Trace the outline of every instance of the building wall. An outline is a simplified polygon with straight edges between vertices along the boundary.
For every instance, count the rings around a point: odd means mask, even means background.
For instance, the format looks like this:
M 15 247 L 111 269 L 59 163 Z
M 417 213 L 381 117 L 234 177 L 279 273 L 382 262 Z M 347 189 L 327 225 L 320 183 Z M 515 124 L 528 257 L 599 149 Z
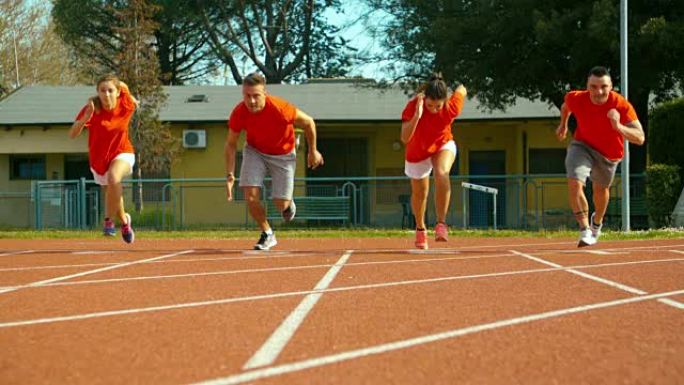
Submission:
M 30 154 L 45 155 L 45 173 L 46 179 L 61 179 L 64 175 L 64 151 L 69 153 L 87 151 L 87 138 L 79 138 L 72 141 L 67 138 L 68 126 L 53 126 L 47 127 L 27 126 L 25 127 L 12 127 L 0 131 L 0 226 L 9 227 L 30 227 L 34 221 L 34 203 L 31 198 L 32 180 L 11 180 L 10 159 L 11 154 Z M 45 203 L 45 210 L 59 206 L 59 200 L 52 200 Z
M 533 148 L 564 148 L 566 143 L 557 142 L 554 132 L 557 122 L 553 120 L 513 121 L 461 121 L 454 124 L 454 136 L 459 149 L 458 174 L 469 175 L 468 160 L 471 151 L 506 150 L 506 174 L 523 174 L 528 171 L 524 161 L 529 158 L 526 152 Z M 12 128 L 8 130 L 0 130 L 0 192 L 30 192 L 31 182 L 9 180 L 9 153 L 46 154 L 46 179 L 62 179 L 64 175 L 64 154 L 87 153 L 87 133 L 74 140 L 67 138 L 68 126 L 64 126 Z M 396 122 L 354 122 L 340 123 L 318 122 L 318 138 L 338 138 L 353 137 L 366 139 L 368 151 L 366 176 L 403 176 L 405 146 L 399 141 L 400 123 Z M 225 185 L 221 182 L 204 183 L 188 182 L 182 188 L 176 185 L 170 193 L 177 199 L 177 206 L 165 208 L 179 217 L 185 225 L 208 225 L 241 224 L 253 226 L 244 201 L 227 202 L 225 198 Z M 171 124 L 172 132 L 181 139 L 183 129 L 206 129 L 208 147 L 201 149 L 185 149 L 180 160 L 171 169 L 171 178 L 221 178 L 225 176 L 223 151 L 227 130 L 224 122 L 207 124 Z M 368 210 L 376 225 L 396 226 L 397 211 L 401 209 L 400 197 L 410 194 L 410 184 L 406 180 L 372 182 L 367 191 Z M 546 207 L 557 207 L 559 211 L 567 208 L 567 193 L 562 180 L 549 179 L 522 186 L 527 192 L 527 211 L 534 210 L 535 194 L 540 183 L 548 184 L 544 198 Z M 32 204 L 28 198 L 10 198 L 5 194 L 0 210 L 0 218 L 14 218 L 13 224 L 29 226 L 32 221 Z M 305 136 L 301 133 L 301 144 L 298 150 L 297 178 L 306 176 Z M 460 217 L 461 194 L 453 194 L 450 215 L 454 218 Z M 523 201 L 508 201 L 507 216 L 512 221 L 517 214 L 516 208 L 524 205 Z M 328 165 L 337 161 L 327 156 L 325 147 L 320 149 Z M 161 205 L 147 204 L 145 210 L 161 210 Z M 238 146 L 239 152 L 244 144 L 245 135 L 242 133 Z M 298 185 L 295 195 L 304 195 L 303 186 Z M 434 207 L 430 207 L 428 216 L 433 218 Z M 237 196 L 241 195 L 237 184 L 234 191 Z
M 68 139 L 68 131 L 69 127 L 65 125 L 58 126 L 24 126 L 12 127 L 0 130 L 0 154 L 18 154 L 22 153 L 29 154 L 52 153 L 78 153 L 87 152 L 87 130 L 77 138 L 72 140 Z

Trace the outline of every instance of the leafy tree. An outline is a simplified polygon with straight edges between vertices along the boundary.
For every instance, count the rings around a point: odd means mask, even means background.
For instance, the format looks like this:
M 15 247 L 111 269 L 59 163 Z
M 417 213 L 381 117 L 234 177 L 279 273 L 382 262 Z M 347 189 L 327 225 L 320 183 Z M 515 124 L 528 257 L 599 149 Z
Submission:
M 23 85 L 42 84 L 73 84 L 78 83 L 82 76 L 75 65 L 71 62 L 69 49 L 64 45 L 55 33 L 54 26 L 46 17 L 48 13 L 47 8 L 39 2 L 30 2 L 22 0 L 0 1 L 0 71 L 1 95 Z
M 166 100 L 160 79 L 160 68 L 155 48 L 151 43 L 153 35 L 158 27 L 154 19 L 155 14 L 161 9 L 147 0 L 129 0 L 127 6 L 113 12 L 118 26 L 113 29 L 121 42 L 121 49 L 115 57 L 115 62 L 120 64 L 115 70 L 129 86 L 132 92 L 141 102 L 131 125 L 131 135 L 136 151 L 136 178 L 140 179 L 146 174 L 154 174 L 167 171 L 181 151 L 179 139 L 172 134 L 168 125 L 159 122 L 159 110 Z M 136 207 L 139 212 L 142 208 L 142 185 L 137 185 L 135 197 Z
M 212 54 L 209 44 L 209 37 L 192 1 L 188 0 L 181 1 L 177 0 L 157 0 L 161 8 L 157 18 L 158 27 L 155 32 L 161 73 L 165 84 L 182 84 L 200 79 L 216 70 L 216 57 Z
M 348 46 L 349 41 L 344 38 L 341 34 L 340 28 L 329 24 L 323 17 L 315 17 L 313 20 L 312 37 L 309 48 L 306 50 L 304 66 L 297 69 L 292 76 L 293 80 L 304 80 L 304 78 L 325 78 L 346 77 L 355 63 L 353 58 L 356 50 Z M 337 2 L 335 6 L 340 6 Z
M 284 81 L 298 81 L 305 77 L 336 76 L 346 76 L 351 64 L 351 50 L 347 45 L 347 41 L 337 35 L 339 30 L 328 24 L 322 13 L 328 8 L 341 6 L 339 0 L 289 0 L 285 1 L 267 0 L 195 0 L 211 40 L 211 44 L 219 59 L 229 68 L 234 81 L 239 85 L 247 69 L 240 67 L 238 63 L 251 62 L 250 67 L 258 69 L 265 75 L 269 83 L 280 83 Z
M 164 84 L 181 84 L 204 77 L 215 69 L 215 64 L 207 43 L 208 36 L 190 0 L 155 0 L 148 2 L 159 10 L 153 15 L 157 26 L 150 37 L 157 54 L 160 71 L 160 78 Z M 95 65 L 90 70 L 94 73 L 100 73 L 104 69 L 118 67 L 117 55 L 122 43 L 121 37 L 114 30 L 125 27 L 125 21 L 116 16 L 128 6 L 129 1 L 123 0 L 55 0 L 52 12 L 52 16 L 57 26 L 57 31 L 65 42 L 74 49 L 79 56 L 93 61 Z
M 646 170 L 646 197 L 648 205 L 648 214 L 652 227 L 659 228 L 670 226 L 672 222 L 672 214 L 681 192 L 680 167 L 676 165 L 660 164 L 651 164 Z
M 650 139 L 647 144 L 651 163 L 660 164 L 675 165 L 679 167 L 680 179 L 684 182 L 684 153 L 682 150 L 684 147 L 684 131 L 680 128 L 684 119 L 684 98 L 679 98 L 674 100 L 661 104 L 654 108 L 651 112 L 651 118 Z
M 618 0 L 580 0 L 572 2 L 557 0 L 540 1 L 527 0 L 366 0 L 373 6 L 392 16 L 380 27 L 385 34 L 385 44 L 392 55 L 403 62 L 395 71 L 402 75 L 422 76 L 437 68 L 447 77 L 466 83 L 482 103 L 491 108 L 501 108 L 512 104 L 517 96 L 543 100 L 558 106 L 562 104 L 563 96 L 569 89 L 584 89 L 589 68 L 598 64 L 611 68 L 615 85 L 620 85 L 619 23 Z M 669 99 L 684 81 L 684 2 L 677 0 L 631 0 L 629 12 L 629 96 L 642 122 L 647 128 L 649 95 L 654 95 L 659 100 Z M 645 150 L 635 146 L 633 166 L 640 171 L 645 164 Z

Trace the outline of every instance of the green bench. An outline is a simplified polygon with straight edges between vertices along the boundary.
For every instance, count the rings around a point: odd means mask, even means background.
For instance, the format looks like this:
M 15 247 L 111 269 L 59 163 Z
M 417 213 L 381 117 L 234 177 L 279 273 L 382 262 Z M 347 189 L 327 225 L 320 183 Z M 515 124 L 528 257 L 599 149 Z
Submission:
M 330 197 L 312 196 L 298 196 L 293 198 L 296 205 L 296 212 L 294 220 L 335 220 L 349 223 L 350 217 L 350 196 L 334 196 Z M 266 203 L 267 217 L 268 220 L 273 220 L 282 219 L 281 214 L 270 199 Z
M 643 228 L 648 228 L 648 214 L 647 203 L 645 197 L 630 197 L 630 214 L 632 227 Z M 621 198 L 611 198 L 606 213 L 606 217 L 610 223 L 617 227 L 621 227 L 622 220 L 622 202 Z

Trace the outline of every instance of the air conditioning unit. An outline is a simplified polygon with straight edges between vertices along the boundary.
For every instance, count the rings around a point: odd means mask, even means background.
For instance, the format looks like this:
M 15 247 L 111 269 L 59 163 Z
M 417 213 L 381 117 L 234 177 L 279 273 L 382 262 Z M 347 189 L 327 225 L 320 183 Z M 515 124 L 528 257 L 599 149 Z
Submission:
M 192 129 L 183 130 L 183 148 L 206 148 L 206 131 L 204 130 Z

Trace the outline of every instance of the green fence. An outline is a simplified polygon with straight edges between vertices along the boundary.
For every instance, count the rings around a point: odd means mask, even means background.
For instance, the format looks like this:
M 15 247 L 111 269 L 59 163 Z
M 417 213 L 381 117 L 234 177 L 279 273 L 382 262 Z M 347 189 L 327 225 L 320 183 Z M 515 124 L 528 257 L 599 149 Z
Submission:
M 293 223 L 283 224 L 272 205 L 266 206 L 276 228 L 289 227 L 329 227 L 348 226 L 355 227 L 412 228 L 414 224 L 410 206 L 410 184 L 406 177 L 341 177 L 337 178 L 296 178 L 295 183 L 295 201 L 300 201 L 301 214 Z M 468 228 L 489 228 L 493 226 L 494 203 L 490 195 L 462 190 L 461 181 L 496 188 L 496 222 L 498 228 L 521 229 L 540 229 L 575 228 L 574 218 L 568 206 L 566 181 L 563 175 L 521 175 L 453 176 L 450 208 L 446 221 L 453 227 L 463 227 L 465 219 Z M 247 205 L 236 183 L 233 202 L 226 201 L 225 180 L 221 178 L 199 179 L 160 179 L 128 180 L 124 182 L 124 200 L 137 228 L 168 230 L 220 228 L 252 228 L 254 224 L 249 215 Z M 103 191 L 91 180 L 82 179 L 66 181 L 36 181 L 30 191 L 23 193 L 1 193 L 0 226 L 26 228 L 99 229 L 104 215 Z M 631 180 L 632 227 L 646 227 L 644 175 L 634 175 Z M 608 209 L 606 225 L 613 228 L 620 227 L 620 181 L 618 176 L 611 190 L 611 203 Z M 435 224 L 434 203 L 434 185 L 431 185 L 428 201 L 427 221 L 430 226 Z M 262 199 L 267 200 L 270 195 L 270 181 L 266 181 Z M 466 216 L 462 209 L 466 198 Z M 588 186 L 587 197 L 592 196 Z M 321 205 L 324 200 L 330 206 Z

